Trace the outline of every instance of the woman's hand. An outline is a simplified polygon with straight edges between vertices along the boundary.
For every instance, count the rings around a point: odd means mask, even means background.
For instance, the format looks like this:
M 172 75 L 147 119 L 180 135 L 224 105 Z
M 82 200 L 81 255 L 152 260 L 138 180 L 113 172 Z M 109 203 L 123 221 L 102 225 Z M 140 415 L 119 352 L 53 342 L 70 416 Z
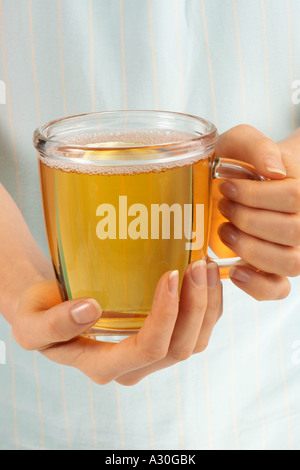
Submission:
M 253 127 L 242 125 L 232 129 L 220 136 L 216 151 L 218 156 L 236 159 L 252 164 L 261 175 L 269 179 L 263 182 L 235 179 L 223 181 L 219 184 L 219 191 L 223 197 L 219 202 L 219 209 L 223 217 L 223 223 L 219 228 L 219 235 L 222 241 L 230 250 L 243 259 L 245 266 L 240 266 L 232 269 L 230 276 L 233 282 L 240 288 L 258 300 L 275 300 L 284 298 L 290 293 L 290 284 L 287 278 L 300 275 L 300 164 L 299 135 L 292 136 L 285 142 L 277 144 L 267 138 Z M 215 210 L 214 217 L 219 218 Z
M 13 334 L 20 346 L 27 350 L 37 350 L 52 361 L 77 368 L 98 384 L 105 384 L 114 380 L 124 385 L 134 385 L 149 374 L 172 365 L 202 351 L 207 347 L 212 331 L 222 312 L 222 286 L 219 276 L 219 270 L 216 264 L 200 261 L 189 265 L 185 272 L 179 301 L 178 289 L 179 277 L 177 271 L 166 273 L 160 280 L 157 286 L 153 301 L 152 309 L 139 333 L 116 344 L 96 341 L 80 335 L 92 327 L 101 316 L 101 309 L 95 300 L 84 298 L 62 302 L 57 286 L 56 281 L 47 281 L 36 284 L 25 291 L 13 323 Z

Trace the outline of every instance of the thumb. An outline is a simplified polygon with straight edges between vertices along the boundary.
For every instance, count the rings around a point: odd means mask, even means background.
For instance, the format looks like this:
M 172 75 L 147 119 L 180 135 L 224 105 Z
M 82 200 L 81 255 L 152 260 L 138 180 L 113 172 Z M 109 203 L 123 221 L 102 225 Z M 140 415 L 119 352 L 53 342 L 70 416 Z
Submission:
M 13 326 L 13 334 L 15 339 L 22 348 L 28 350 L 41 350 L 55 343 L 65 342 L 70 340 L 83 333 L 93 326 L 101 316 L 102 312 L 101 308 L 95 299 L 85 298 L 76 299 L 60 303 L 46 310 L 37 309 L 41 305 L 36 302 L 37 298 L 32 296 L 28 299 L 25 299 L 21 304 Z
M 255 167 L 259 174 L 269 179 L 282 179 L 286 177 L 287 173 L 284 165 L 282 159 L 281 151 L 278 145 L 252 126 L 244 125 L 239 125 L 220 135 L 216 148 L 216 156 L 221 157 L 228 158 L 245 162 L 250 164 Z

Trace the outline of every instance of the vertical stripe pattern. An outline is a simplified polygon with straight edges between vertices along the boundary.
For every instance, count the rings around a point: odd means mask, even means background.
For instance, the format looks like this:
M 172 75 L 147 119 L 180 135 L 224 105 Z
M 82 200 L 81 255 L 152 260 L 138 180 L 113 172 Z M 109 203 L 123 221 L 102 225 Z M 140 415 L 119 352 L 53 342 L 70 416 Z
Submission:
M 43 231 L 38 177 L 31 139 L 33 130 L 45 120 L 60 118 L 64 115 L 111 109 L 164 109 L 195 114 L 214 121 L 221 132 L 240 123 L 248 123 L 257 127 L 275 140 L 287 135 L 299 125 L 299 109 L 290 101 L 292 82 L 300 79 L 299 35 L 300 7 L 298 0 L 278 0 L 275 8 L 272 0 L 252 0 L 250 9 L 248 0 L 117 0 L 56 0 L 23 0 L 22 5 L 16 0 L 0 0 L 0 79 L 6 84 L 6 105 L 0 104 L 0 179 L 10 189 L 43 250 L 48 253 Z M 190 360 L 149 377 L 136 386 L 127 388 L 116 384 L 97 386 L 79 372 L 50 362 L 37 353 L 23 353 L 0 317 L 0 338 L 8 338 L 8 363 L 0 366 L 0 448 L 19 449 L 228 449 L 299 449 L 296 436 L 300 434 L 299 413 L 299 368 L 291 361 L 292 347 L 298 339 L 299 279 L 292 282 L 294 294 L 284 301 L 259 304 L 225 281 L 224 315 L 214 331 L 207 352 Z M 274 57 L 273 45 L 279 30 L 282 40 Z M 278 73 L 273 70 L 278 60 Z M 130 263 L 125 254 L 123 262 Z
M 0 0 L 0 13 L 1 35 L 2 50 L 3 60 L 3 76 L 5 81 L 6 89 L 6 97 L 8 109 L 9 119 L 9 123 L 11 135 L 14 162 L 15 170 L 15 177 L 16 181 L 18 198 L 17 199 L 20 209 L 22 208 L 22 202 L 20 181 L 19 168 L 17 152 L 16 140 L 14 127 L 13 120 L 11 102 L 10 88 L 10 84 L 8 76 L 7 65 L 7 57 L 5 44 L 4 27 L 3 9 L 2 4 L 2 0 Z

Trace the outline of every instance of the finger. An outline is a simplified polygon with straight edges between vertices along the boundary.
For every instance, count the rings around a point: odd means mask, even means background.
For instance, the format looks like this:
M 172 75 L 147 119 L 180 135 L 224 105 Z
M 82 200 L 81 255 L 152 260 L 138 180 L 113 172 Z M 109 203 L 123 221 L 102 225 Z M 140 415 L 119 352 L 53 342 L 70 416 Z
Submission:
M 151 311 L 146 320 L 137 337 L 137 344 L 141 351 L 144 351 L 148 357 L 147 362 L 153 362 L 163 358 L 167 353 L 173 333 L 174 328 L 176 323 L 179 309 L 179 294 L 178 290 L 179 286 L 179 275 L 178 271 L 174 271 L 163 276 L 156 290 Z
M 225 223 L 220 226 L 219 231 L 220 240 L 246 262 L 258 269 L 267 273 L 273 273 L 282 276 L 294 277 L 300 275 L 300 251 L 298 247 L 288 247 L 265 241 L 242 232 L 233 225 L 229 223 Z
M 78 335 L 84 332 L 95 324 L 102 314 L 101 308 L 97 302 L 93 299 L 84 298 L 71 300 L 66 302 L 61 302 L 55 283 L 51 281 L 39 284 L 33 287 L 22 302 L 13 326 L 13 333 L 16 340 L 25 350 L 39 350 L 49 346 L 49 344 L 69 341 Z M 47 310 L 42 309 L 53 304 L 55 302 L 60 302 Z
M 224 197 L 249 207 L 257 208 L 276 211 L 287 213 L 295 213 L 300 212 L 300 185 L 299 180 L 288 178 L 283 181 L 256 181 L 240 180 L 236 179 L 223 181 L 219 184 L 219 190 Z
M 105 384 L 116 379 L 120 376 L 160 360 L 167 354 L 178 312 L 178 287 L 179 279 L 178 270 L 163 275 L 157 286 L 153 301 L 152 309 L 139 333 L 128 338 L 117 344 L 95 341 L 85 338 L 79 338 L 72 343 L 56 345 L 44 352 L 51 360 L 75 367 L 83 372 L 95 382 L 99 384 Z
M 253 165 L 261 175 L 271 179 L 282 179 L 286 177 L 286 169 L 283 163 L 280 149 L 278 145 L 266 137 L 259 131 L 252 126 L 244 125 L 239 125 L 222 134 L 219 138 L 216 148 L 216 155 L 227 158 L 243 161 Z
M 181 290 L 179 312 L 169 348 L 168 357 L 173 363 L 187 359 L 193 354 L 195 346 L 203 321 L 207 306 L 207 274 L 206 263 L 203 259 L 189 265 L 185 272 Z
M 286 298 L 289 294 L 291 290 L 291 286 L 289 280 L 285 277 L 279 276 L 274 274 L 270 274 L 262 272 L 257 272 L 248 268 L 238 266 L 232 269 L 229 274 L 231 279 L 234 284 L 246 293 L 257 300 L 262 301 L 280 300 Z
M 250 235 L 274 243 L 289 246 L 296 246 L 300 245 L 300 218 L 299 214 L 288 214 L 277 212 L 251 208 L 234 202 L 227 199 L 222 199 L 219 203 L 219 209 L 222 215 L 240 230 Z
M 207 279 L 206 262 L 201 260 L 189 265 L 185 272 L 181 290 L 179 311 L 167 354 L 160 360 L 122 376 L 116 380 L 123 385 L 131 385 L 137 383 L 145 377 L 157 371 L 171 366 L 180 361 L 185 360 L 193 354 L 196 342 L 201 328 L 207 305 Z
M 201 328 L 197 340 L 194 350 L 194 353 L 198 353 L 203 351 L 207 348 L 213 329 L 220 318 L 223 312 L 223 287 L 222 283 L 220 279 L 220 273 L 219 268 L 215 262 L 209 262 L 207 267 L 208 295 L 208 300 L 207 307 Z
M 205 263 L 196 262 L 187 268 L 182 287 L 179 313 L 172 338 L 168 355 L 160 361 L 120 377 L 116 380 L 123 385 L 131 385 L 137 383 L 145 377 L 164 368 L 169 367 L 180 361 L 187 359 L 190 355 L 204 350 L 208 344 L 213 328 L 222 314 L 222 284 L 220 280 L 219 268 L 215 263 L 209 262 L 205 270 Z M 197 278 L 196 283 L 191 274 L 196 274 Z

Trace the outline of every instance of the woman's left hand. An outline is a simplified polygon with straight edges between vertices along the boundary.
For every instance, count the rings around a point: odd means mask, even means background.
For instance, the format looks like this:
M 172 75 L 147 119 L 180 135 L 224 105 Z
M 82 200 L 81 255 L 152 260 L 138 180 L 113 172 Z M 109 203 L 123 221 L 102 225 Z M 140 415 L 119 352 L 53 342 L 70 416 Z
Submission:
M 245 264 L 231 269 L 230 277 L 234 284 L 256 299 L 261 300 L 276 300 L 286 298 L 290 291 L 290 283 L 287 277 L 294 277 L 300 275 L 300 151 L 296 154 L 295 149 L 299 148 L 291 137 L 289 143 L 278 144 L 265 137 L 262 133 L 250 126 L 242 125 L 230 130 L 221 135 L 215 152 L 218 156 L 242 161 L 252 164 L 261 175 L 267 178 L 266 182 L 240 179 L 233 179 L 222 181 L 219 185 L 219 191 L 223 197 L 219 202 L 218 206 L 223 218 L 224 223 L 219 226 L 219 235 L 223 244 L 243 260 Z M 299 139 L 298 134 L 294 139 Z

